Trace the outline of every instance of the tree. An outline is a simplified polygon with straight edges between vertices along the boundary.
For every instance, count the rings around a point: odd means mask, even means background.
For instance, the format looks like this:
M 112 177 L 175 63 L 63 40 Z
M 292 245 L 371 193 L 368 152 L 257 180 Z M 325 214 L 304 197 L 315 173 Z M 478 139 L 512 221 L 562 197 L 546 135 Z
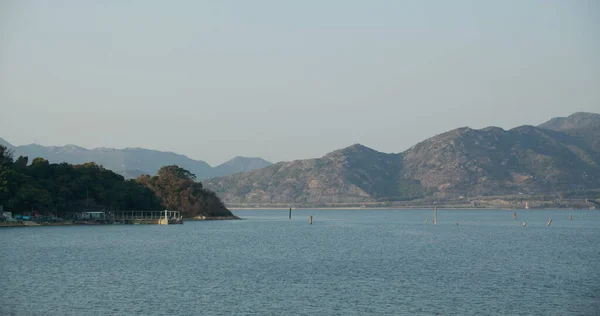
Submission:
M 13 166 L 13 168 L 21 172 L 22 172 L 26 169 L 28 162 L 28 157 L 26 156 L 20 156 L 14 161 Z
M 89 206 L 98 206 L 113 210 L 160 210 L 163 206 L 173 210 L 181 210 L 188 216 L 203 214 L 209 216 L 231 216 L 218 197 L 211 192 L 204 190 L 201 183 L 195 181 L 195 175 L 185 169 L 175 166 L 168 166 L 160 169 L 158 177 L 142 176 L 135 180 L 126 180 L 121 176 L 92 162 L 79 165 L 71 165 L 67 163 L 51 164 L 44 158 L 34 158 L 31 165 L 27 165 L 28 157 L 20 157 L 15 161 L 12 156 L 12 152 L 4 146 L 0 146 L 0 204 L 14 212 L 38 210 L 49 213 L 59 209 L 63 211 L 79 211 Z
M 0 145 L 0 167 L 8 167 L 12 165 L 13 161 L 13 155 L 12 150 L 8 149 L 6 146 Z
M 184 216 L 189 217 L 194 217 L 199 215 L 210 216 L 233 216 L 233 214 L 227 209 L 219 198 L 212 192 L 204 189 L 201 183 L 194 181 L 196 177 L 186 169 L 176 166 L 165 166 L 158 171 L 158 175 L 153 177 L 146 175 L 142 175 L 136 179 L 137 182 L 151 189 L 157 196 L 161 198 L 163 206 L 168 209 L 181 211 Z
M 187 170 L 178 166 L 174 165 L 169 165 L 171 166 L 166 166 L 159 169 L 158 174 L 159 177 L 170 178 L 172 177 L 183 180 L 194 180 L 197 178 L 194 174 Z
M 12 153 L 6 146 L 0 145 L 0 205 L 3 205 L 7 200 L 9 196 L 9 183 L 10 175 L 12 171 L 11 167 L 13 162 Z

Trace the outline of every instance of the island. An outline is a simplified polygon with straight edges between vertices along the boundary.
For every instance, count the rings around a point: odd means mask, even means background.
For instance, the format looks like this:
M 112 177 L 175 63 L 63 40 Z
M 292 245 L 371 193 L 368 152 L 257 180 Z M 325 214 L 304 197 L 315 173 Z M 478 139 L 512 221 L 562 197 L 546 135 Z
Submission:
M 107 214 L 130 211 L 150 214 L 166 210 L 171 211 L 184 219 L 204 220 L 219 219 L 238 219 L 223 203 L 215 193 L 204 188 L 201 182 L 197 181 L 195 175 L 183 168 L 173 165 L 162 167 L 155 176 L 142 175 L 135 179 L 126 180 L 124 177 L 93 162 L 76 165 L 65 163 L 52 164 L 42 158 L 35 158 L 29 163 L 28 157 L 20 156 L 15 159 L 7 147 L 0 145 L 0 223 L 4 226 L 37 225 L 64 225 L 76 223 L 89 223 L 96 219 L 107 219 Z

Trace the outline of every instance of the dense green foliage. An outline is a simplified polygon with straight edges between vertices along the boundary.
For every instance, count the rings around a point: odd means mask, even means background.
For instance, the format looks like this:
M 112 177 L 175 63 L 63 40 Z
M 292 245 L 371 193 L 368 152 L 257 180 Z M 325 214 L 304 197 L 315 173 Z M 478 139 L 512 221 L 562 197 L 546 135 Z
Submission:
M 12 152 L 0 144 L 0 205 L 4 205 L 6 210 L 17 212 L 36 210 L 45 213 L 79 211 L 91 207 L 99 207 L 109 210 L 160 210 L 164 207 L 169 209 L 182 211 L 184 216 L 204 215 L 209 216 L 228 216 L 232 215 L 212 192 L 203 189 L 201 184 L 193 181 L 194 177 L 189 171 L 175 166 L 162 168 L 156 177 L 143 176 L 136 180 L 126 180 L 121 176 L 94 163 L 87 163 L 80 165 L 72 165 L 67 163 L 53 164 L 42 158 L 35 158 L 29 166 L 27 157 L 12 158 Z
M 0 146 L 0 205 L 4 205 L 6 209 L 17 212 L 37 210 L 42 212 L 65 211 L 77 211 L 90 207 L 103 207 L 107 209 L 138 210 L 161 209 L 161 202 L 152 191 L 133 180 L 126 180 L 121 176 L 94 163 L 88 163 L 80 165 L 71 165 L 66 163 L 56 164 L 51 164 L 43 158 L 36 158 L 28 166 L 28 158 L 21 156 L 14 161 L 10 152 L 4 146 Z
M 213 192 L 204 189 L 201 183 L 195 181 L 195 175 L 184 169 L 177 166 L 167 166 L 160 169 L 157 176 L 142 175 L 136 180 L 156 193 L 156 195 L 162 199 L 164 206 L 168 209 L 182 210 L 185 216 L 192 217 L 200 215 L 209 216 L 232 216 L 230 212 Z

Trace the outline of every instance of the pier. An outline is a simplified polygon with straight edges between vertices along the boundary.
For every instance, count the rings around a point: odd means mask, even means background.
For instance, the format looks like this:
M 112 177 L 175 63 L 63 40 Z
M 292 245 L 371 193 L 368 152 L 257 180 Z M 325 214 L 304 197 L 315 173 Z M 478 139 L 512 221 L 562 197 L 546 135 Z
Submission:
M 61 221 L 67 222 L 74 224 L 159 224 L 163 225 L 172 224 L 183 224 L 183 219 L 180 211 L 171 211 L 167 210 L 159 211 L 153 211 L 147 210 L 143 211 L 137 210 L 109 210 L 111 211 L 95 209 L 94 211 L 72 212 L 65 212 L 57 214 Z
M 163 211 L 109 211 L 105 212 L 105 219 L 107 222 L 127 224 L 159 224 L 163 225 L 172 224 L 183 224 L 183 220 L 180 211 L 173 211 L 165 210 Z

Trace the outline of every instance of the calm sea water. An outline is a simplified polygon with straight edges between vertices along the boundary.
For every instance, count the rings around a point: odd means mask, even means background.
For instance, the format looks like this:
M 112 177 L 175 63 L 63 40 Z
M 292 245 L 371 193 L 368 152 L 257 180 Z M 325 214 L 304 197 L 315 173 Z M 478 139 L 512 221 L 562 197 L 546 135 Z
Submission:
M 168 226 L 140 225 L 6 228 L 0 230 L 0 315 L 360 315 L 371 314 L 416 315 L 600 315 L 600 211 L 518 211 L 518 220 L 512 220 L 512 211 L 438 210 L 438 226 L 431 225 L 432 211 L 412 210 L 365 210 L 349 211 L 327 210 L 295 210 L 291 221 L 286 211 L 253 211 L 235 212 L 247 220 L 193 222 Z M 308 225 L 308 215 L 314 215 L 314 225 Z M 553 219 L 552 226 L 545 227 L 549 218 Z M 522 220 L 527 220 L 527 227 L 522 227 Z

